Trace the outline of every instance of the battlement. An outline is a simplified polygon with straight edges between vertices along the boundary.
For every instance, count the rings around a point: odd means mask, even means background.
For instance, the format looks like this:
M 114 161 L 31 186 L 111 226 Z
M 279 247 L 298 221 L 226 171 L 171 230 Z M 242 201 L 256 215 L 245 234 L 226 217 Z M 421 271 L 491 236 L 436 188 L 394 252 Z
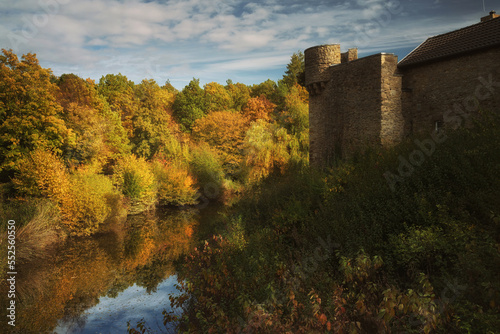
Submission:
M 325 87 L 326 83 L 330 80 L 328 70 L 333 65 L 344 63 L 357 59 L 357 49 L 349 49 L 346 53 L 341 53 L 340 44 L 331 44 L 329 45 L 322 45 L 309 48 L 304 51 L 305 57 L 305 71 L 306 75 L 305 79 L 306 87 L 311 95 L 320 94 Z
M 500 103 L 500 95 L 489 86 L 480 86 L 499 80 L 495 75 L 500 73 L 500 17 L 492 11 L 489 16 L 482 18 L 481 23 L 430 38 L 414 50 L 400 62 L 394 54 L 380 53 L 358 59 L 357 49 L 350 49 L 342 54 L 339 44 L 315 46 L 305 50 L 305 81 L 309 96 L 309 135 L 310 165 L 318 167 L 327 166 L 335 160 L 349 157 L 356 151 L 361 152 L 369 146 L 391 146 L 401 141 L 404 137 L 472 124 L 473 117 L 480 110 L 494 110 Z

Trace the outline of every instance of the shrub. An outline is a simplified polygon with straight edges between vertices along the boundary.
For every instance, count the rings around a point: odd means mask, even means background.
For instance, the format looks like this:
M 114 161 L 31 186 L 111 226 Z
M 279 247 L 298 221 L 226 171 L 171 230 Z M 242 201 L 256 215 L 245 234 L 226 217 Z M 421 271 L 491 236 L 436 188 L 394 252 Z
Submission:
M 60 158 L 50 151 L 42 149 L 37 149 L 20 160 L 17 166 L 17 172 L 15 177 L 12 181 L 16 189 L 20 194 L 33 197 L 48 197 L 60 201 L 65 195 L 69 191 L 70 185 L 69 175 L 67 170 Z
M 63 216 L 64 216 L 63 223 L 72 235 L 90 235 L 96 232 L 107 219 L 110 218 L 113 211 L 112 204 L 119 195 L 114 188 L 111 180 L 106 176 L 89 172 L 83 170 L 79 170 L 74 173 L 71 178 L 71 188 L 67 196 L 61 200 Z
M 216 198 L 222 195 L 222 188 L 224 180 L 224 173 L 221 162 L 217 158 L 217 154 L 211 150 L 208 145 L 201 145 L 193 149 L 191 153 L 191 159 L 190 164 L 192 172 L 196 178 L 197 183 L 204 195 L 210 198 Z
M 153 171 L 157 184 L 158 189 L 157 194 L 160 205 L 182 205 L 195 204 L 197 196 L 197 190 L 194 186 L 194 181 L 186 167 L 179 163 L 168 161 L 164 159 L 156 159 L 153 163 Z
M 156 203 L 156 193 L 155 178 L 148 162 L 146 162 L 144 158 L 138 158 L 133 155 L 131 155 L 118 160 L 114 170 L 113 180 L 119 191 L 127 197 L 130 206 L 129 211 L 130 214 L 136 214 L 150 209 Z
M 111 205 L 112 198 L 117 196 L 110 179 L 103 175 L 96 174 L 93 168 L 80 169 L 71 175 L 60 159 L 54 154 L 45 150 L 36 150 L 19 162 L 17 176 L 12 180 L 19 193 L 32 197 L 43 197 L 51 199 L 57 204 L 61 214 L 61 226 L 71 235 L 89 235 L 95 233 L 99 227 L 109 216 L 112 210 Z

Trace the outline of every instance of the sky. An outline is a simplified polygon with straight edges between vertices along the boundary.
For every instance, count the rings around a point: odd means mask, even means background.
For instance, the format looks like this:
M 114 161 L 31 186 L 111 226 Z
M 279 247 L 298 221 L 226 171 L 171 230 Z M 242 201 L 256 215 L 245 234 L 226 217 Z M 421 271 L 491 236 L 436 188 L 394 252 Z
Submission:
M 491 10 L 500 11 L 500 0 L 288 0 L 284 1 L 270 0 L 249 1 L 231 0 L 2 0 L 0 4 L 0 48 L 11 49 L 17 54 L 36 53 L 42 67 L 51 68 L 54 74 L 72 73 L 98 81 L 104 75 L 121 73 L 138 84 L 144 79 L 154 79 L 161 86 L 168 80 L 180 90 L 194 78 L 199 78 L 202 85 L 211 82 L 225 83 L 229 79 L 249 85 L 260 83 L 268 79 L 277 80 L 282 77 L 293 53 L 319 44 L 341 44 L 342 52 L 357 46 L 360 57 L 382 52 L 395 53 L 401 59 L 427 38 L 476 23 Z

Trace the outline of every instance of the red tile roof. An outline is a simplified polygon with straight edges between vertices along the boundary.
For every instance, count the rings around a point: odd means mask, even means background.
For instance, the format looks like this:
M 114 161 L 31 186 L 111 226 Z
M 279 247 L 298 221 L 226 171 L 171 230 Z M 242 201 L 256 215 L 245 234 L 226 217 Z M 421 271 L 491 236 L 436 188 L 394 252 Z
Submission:
M 405 57 L 398 63 L 398 67 L 405 67 L 415 65 L 458 55 L 472 52 L 497 46 L 500 46 L 500 17 L 447 33 L 429 38 Z

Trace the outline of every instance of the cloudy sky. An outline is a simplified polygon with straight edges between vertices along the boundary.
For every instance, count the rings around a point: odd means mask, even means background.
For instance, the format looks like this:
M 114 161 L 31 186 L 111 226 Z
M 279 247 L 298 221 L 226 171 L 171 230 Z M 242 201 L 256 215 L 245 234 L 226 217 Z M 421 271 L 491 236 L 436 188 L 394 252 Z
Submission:
M 340 43 L 343 50 L 357 46 L 361 56 L 382 52 L 396 53 L 401 58 L 428 37 L 476 23 L 492 9 L 500 10 L 500 0 L 288 0 L 284 1 L 270 0 L 248 1 L 228 0 L 2 0 L 0 4 L 0 48 L 12 49 L 19 55 L 29 52 L 35 52 L 43 67 L 50 67 L 56 75 L 71 73 L 97 80 L 107 73 L 121 73 L 137 83 L 146 78 L 152 78 L 162 85 L 167 79 L 178 88 L 183 88 L 193 77 L 199 78 L 202 84 L 213 81 L 224 84 L 227 79 L 248 84 L 259 83 L 269 78 L 275 80 L 281 78 L 292 53 L 319 44 Z

